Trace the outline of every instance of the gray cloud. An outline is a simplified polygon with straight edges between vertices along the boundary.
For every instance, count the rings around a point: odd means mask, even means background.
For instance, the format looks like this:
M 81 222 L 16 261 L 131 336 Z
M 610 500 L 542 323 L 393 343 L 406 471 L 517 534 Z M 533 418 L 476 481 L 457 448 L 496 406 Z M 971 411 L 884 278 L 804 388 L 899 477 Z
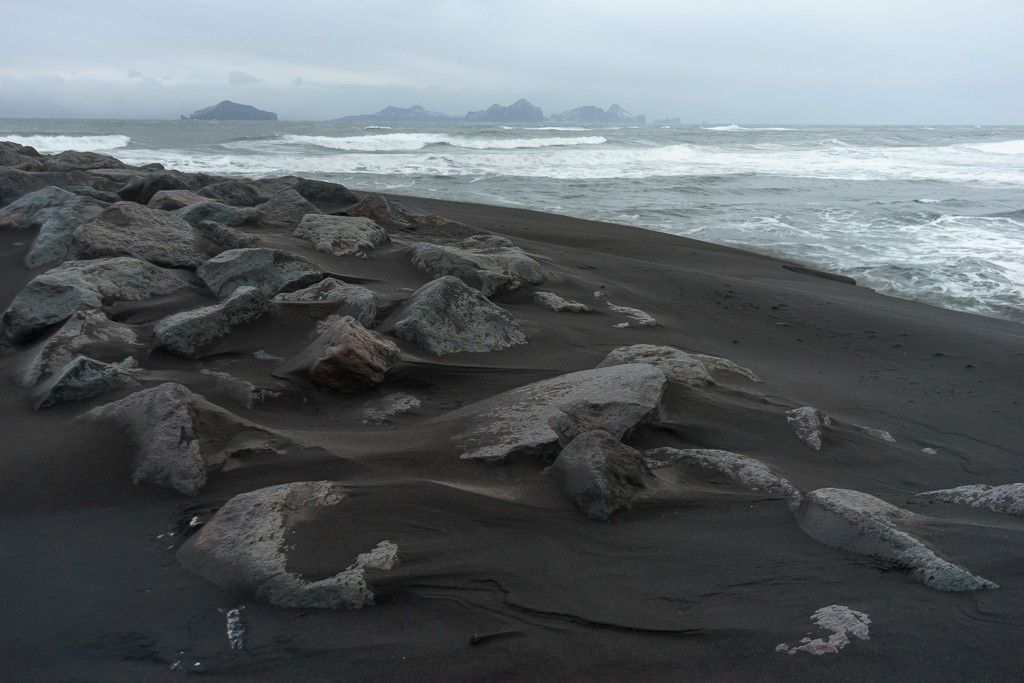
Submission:
M 324 0 L 295 3 L 284 13 L 277 2 L 226 0 L 216 3 L 180 0 L 174 13 L 142 4 L 129 12 L 66 0 L 5 0 L 5 57 L 0 63 L 0 116 L 107 116 L 172 118 L 235 95 L 226 89 L 244 85 L 246 103 L 275 111 L 284 119 L 319 119 L 413 104 L 457 114 L 526 97 L 550 114 L 584 104 L 617 104 L 650 117 L 677 116 L 687 121 L 828 123 L 1020 123 L 1024 106 L 1024 45 L 1015 35 L 1024 18 L 1024 5 L 1017 0 L 915 0 L 824 3 L 807 0 L 735 0 L 727 6 L 686 0 L 637 0 L 627 3 L 596 3 L 579 0 L 520 0 L 515 2 L 377 0 L 353 11 Z M 162 91 L 143 74 L 161 73 Z M 126 77 L 126 55 L 135 63 Z

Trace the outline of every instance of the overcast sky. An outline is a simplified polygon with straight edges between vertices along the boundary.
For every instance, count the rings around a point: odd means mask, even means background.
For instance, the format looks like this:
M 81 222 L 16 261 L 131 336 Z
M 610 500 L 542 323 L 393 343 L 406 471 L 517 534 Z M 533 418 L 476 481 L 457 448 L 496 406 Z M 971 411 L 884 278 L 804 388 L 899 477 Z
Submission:
M 171 4 L 98 0 L 0 0 L 0 117 L 174 118 L 226 99 L 273 111 L 282 119 L 319 120 L 416 104 L 455 115 L 524 97 L 551 114 L 590 103 L 606 108 L 614 102 L 649 119 L 678 116 L 685 122 L 796 123 L 1024 124 L 1024 0 L 736 0 L 721 3 L 704 0 L 371 0 L 363 2 L 328 0 L 178 0 Z

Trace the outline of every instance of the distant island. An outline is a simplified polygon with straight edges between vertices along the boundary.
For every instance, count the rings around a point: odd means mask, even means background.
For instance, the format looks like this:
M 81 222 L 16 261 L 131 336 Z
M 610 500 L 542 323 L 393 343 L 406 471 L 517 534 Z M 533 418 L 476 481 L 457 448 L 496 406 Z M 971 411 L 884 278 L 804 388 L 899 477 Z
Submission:
M 535 123 L 547 121 L 557 123 L 595 123 L 644 124 L 646 120 L 643 114 L 635 116 L 616 104 L 612 104 L 607 111 L 592 105 L 580 107 L 558 114 L 545 117 L 543 110 L 525 99 L 521 99 L 506 107 L 497 103 L 485 110 L 472 111 L 461 117 L 428 110 L 418 104 L 408 108 L 389 106 L 374 114 L 366 114 L 342 117 L 334 120 L 340 122 L 372 122 L 376 123 L 399 122 L 468 122 Z
M 198 110 L 189 116 L 181 115 L 181 120 L 235 120 L 258 121 L 277 121 L 278 117 L 276 113 L 258 109 L 252 105 L 240 104 L 228 100 L 224 100 L 218 104 Z

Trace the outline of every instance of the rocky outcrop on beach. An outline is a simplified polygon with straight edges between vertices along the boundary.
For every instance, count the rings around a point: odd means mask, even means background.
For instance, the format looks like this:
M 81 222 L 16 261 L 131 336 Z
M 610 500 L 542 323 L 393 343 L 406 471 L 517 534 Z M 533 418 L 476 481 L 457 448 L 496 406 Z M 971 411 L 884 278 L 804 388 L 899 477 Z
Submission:
M 181 119 L 194 120 L 221 120 L 226 121 L 235 120 L 258 121 L 278 121 L 277 113 L 261 110 L 251 105 L 235 103 L 229 100 L 224 100 L 217 104 L 195 111 L 192 115 L 186 116 L 182 115 Z
M 130 166 L 95 155 L 48 155 L 0 142 L 0 258 L 5 259 L 0 362 L 9 380 L 0 485 L 4 505 L 20 505 L 17 519 L 0 521 L 16 552 L 4 568 L 36 592 L 17 603 L 44 610 L 54 582 L 25 576 L 84 575 L 89 601 L 117 614 L 89 619 L 89 656 L 131 663 L 133 680 L 188 658 L 215 673 L 250 670 L 251 656 L 272 667 L 283 651 L 305 679 L 335 675 L 340 660 L 355 677 L 391 679 L 421 675 L 379 658 L 379 634 L 454 662 L 471 646 L 493 655 L 469 677 L 495 677 L 494 660 L 554 662 L 548 641 L 597 658 L 614 679 L 675 668 L 711 644 L 778 679 L 814 677 L 800 662 L 912 640 L 914 648 L 932 647 L 932 629 L 972 646 L 1001 634 L 1023 603 L 1015 589 L 1024 494 L 1015 468 L 1016 336 L 892 299 L 739 252 L 574 219 L 373 194 L 292 176 L 251 180 Z M 971 605 L 1001 615 L 962 627 L 965 591 L 982 591 Z M 884 612 L 886 638 L 868 639 L 868 624 Z M 630 647 L 656 663 L 639 670 Z M 859 298 L 872 304 L 849 313 L 844 302 Z

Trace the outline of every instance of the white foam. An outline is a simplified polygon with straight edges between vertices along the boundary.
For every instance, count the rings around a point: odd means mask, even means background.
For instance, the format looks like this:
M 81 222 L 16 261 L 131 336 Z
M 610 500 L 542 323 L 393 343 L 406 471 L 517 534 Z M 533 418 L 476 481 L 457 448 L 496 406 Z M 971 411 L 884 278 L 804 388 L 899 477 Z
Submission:
M 123 135 L 101 135 L 83 136 L 61 135 L 37 135 L 25 136 L 0 134 L 0 140 L 13 142 L 20 145 L 33 147 L 41 153 L 48 154 L 57 153 L 65 151 L 98 152 L 112 151 L 126 147 L 130 141 L 130 137 Z
M 296 135 L 285 135 L 280 139 L 286 143 L 309 145 L 342 151 L 386 152 L 405 151 L 418 151 L 432 145 L 446 145 L 457 148 L 476 150 L 501 150 L 530 149 L 582 145 L 599 145 L 607 142 L 606 138 L 599 136 L 519 138 L 485 138 L 426 133 L 389 133 L 391 134 L 341 137 Z
M 978 143 L 961 145 L 962 149 L 972 150 L 988 154 L 1011 155 L 1024 155 L 1024 139 L 1016 139 L 999 142 Z

